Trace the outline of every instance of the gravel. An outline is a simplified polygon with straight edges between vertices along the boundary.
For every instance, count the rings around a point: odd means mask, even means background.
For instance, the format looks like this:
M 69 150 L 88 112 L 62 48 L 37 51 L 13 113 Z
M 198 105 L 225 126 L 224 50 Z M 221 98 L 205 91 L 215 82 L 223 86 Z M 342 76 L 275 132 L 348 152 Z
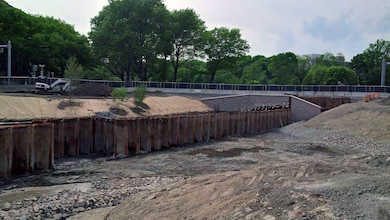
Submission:
M 60 190 L 45 196 L 34 195 L 29 198 L 17 199 L 13 201 L 3 202 L 0 201 L 0 219 L 64 219 L 82 212 L 99 208 L 118 206 L 125 199 L 134 194 L 150 190 L 158 186 L 162 186 L 178 182 L 190 177 L 184 176 L 180 176 L 129 178 L 115 177 L 107 176 L 98 178 L 94 177 L 93 181 L 83 180 L 92 184 L 88 190 L 68 189 Z M 320 145 L 336 151 L 358 153 L 368 156 L 367 163 L 378 163 L 373 166 L 390 166 L 390 156 L 387 156 L 390 145 L 354 136 L 345 132 L 323 130 L 302 126 L 302 123 L 296 123 L 266 134 L 269 137 L 274 137 L 274 141 L 297 147 L 301 143 L 310 143 L 314 145 Z M 371 189 L 364 185 L 354 186 L 355 190 L 346 192 L 342 189 L 323 192 L 325 198 L 339 198 L 341 202 L 351 199 L 348 197 L 361 198 L 368 193 L 372 193 L 387 194 L 388 185 L 375 186 Z M 56 164 L 56 172 L 67 171 L 72 170 L 73 174 L 77 174 L 77 170 L 83 170 L 83 163 L 91 163 L 87 160 L 79 160 L 78 163 L 62 163 L 63 165 Z M 356 213 L 352 213 L 347 210 L 335 210 L 341 216 L 357 216 Z M 23 188 L 14 188 L 10 187 L 3 189 L 0 193 L 23 191 Z M 369 217 L 366 213 L 362 213 L 358 219 L 363 219 Z M 361 205 L 357 200 L 354 206 L 358 211 Z M 390 216 L 386 212 L 383 216 Z M 367 178 L 367 183 L 371 180 Z M 92 172 L 90 176 L 94 176 Z
M 101 178 L 101 180 L 92 182 L 91 188 L 85 191 L 69 189 L 58 191 L 45 196 L 34 196 L 1 204 L 0 219 L 64 219 L 78 213 L 98 208 L 101 208 L 119 205 L 123 200 L 131 195 L 157 187 L 179 181 L 187 177 L 149 177 L 141 178 L 137 181 L 132 181 L 131 179 L 119 178 L 110 178 Z M 24 189 L 15 189 L 9 191 L 16 192 Z
M 371 155 L 386 154 L 388 153 L 390 148 L 390 144 L 383 143 L 370 140 L 370 139 L 358 137 L 347 132 L 343 131 L 333 131 L 313 128 L 311 127 L 306 127 L 302 126 L 302 123 L 295 123 L 279 129 L 280 132 L 286 135 L 291 137 L 290 143 L 302 139 L 307 142 L 310 142 L 314 144 L 326 144 L 326 146 L 332 149 L 336 149 L 340 150 L 344 152 L 357 153 L 362 153 Z

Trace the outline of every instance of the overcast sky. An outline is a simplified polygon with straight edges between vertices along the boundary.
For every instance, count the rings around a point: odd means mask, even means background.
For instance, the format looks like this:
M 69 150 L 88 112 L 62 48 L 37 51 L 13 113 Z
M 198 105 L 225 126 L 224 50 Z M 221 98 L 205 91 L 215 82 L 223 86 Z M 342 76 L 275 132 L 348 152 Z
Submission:
M 348 61 L 354 56 L 364 51 L 369 45 L 379 39 L 390 40 L 390 0 L 384 0 L 296 0 L 180 0 L 163 0 L 169 10 L 191 8 L 204 20 L 209 30 L 215 27 L 240 28 L 243 38 L 249 42 L 251 55 L 263 55 L 268 57 L 283 52 L 292 52 L 298 55 L 330 52 L 334 54 L 342 52 Z M 108 5 L 108 0 L 5 0 L 11 5 L 28 13 L 51 16 L 61 19 L 74 26 L 76 30 L 82 34 L 87 34 L 90 28 L 90 19 L 98 14 L 104 5 Z

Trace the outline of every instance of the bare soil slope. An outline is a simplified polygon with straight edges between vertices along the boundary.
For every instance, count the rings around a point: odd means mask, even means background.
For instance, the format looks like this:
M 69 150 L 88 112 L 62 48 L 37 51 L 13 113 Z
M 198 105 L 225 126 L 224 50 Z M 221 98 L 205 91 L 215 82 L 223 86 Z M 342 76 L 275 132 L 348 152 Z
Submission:
M 0 120 L 22 120 L 44 118 L 57 118 L 84 117 L 93 116 L 100 112 L 110 112 L 110 108 L 118 108 L 123 109 L 126 113 L 122 117 L 136 117 L 141 115 L 143 116 L 154 115 L 177 114 L 189 112 L 201 112 L 212 111 L 212 109 L 199 101 L 179 96 L 163 97 L 156 97 L 150 96 L 145 98 L 144 103 L 144 109 L 138 113 L 131 110 L 135 107 L 131 98 L 123 102 L 120 101 L 116 102 L 114 100 L 107 98 L 96 99 L 90 98 L 88 99 L 72 98 L 73 106 L 65 105 L 62 108 L 60 103 L 65 104 L 70 101 L 67 97 L 45 96 L 38 96 L 30 97 L 6 95 L 0 95 Z
M 316 128 L 320 129 L 345 131 L 357 136 L 362 136 L 373 140 L 382 141 L 390 141 L 390 106 L 386 104 L 388 100 L 380 100 L 382 101 L 361 102 L 345 104 L 325 112 L 318 116 L 304 123 L 304 126 Z
M 390 219 L 390 194 L 386 192 L 390 176 L 386 174 L 390 166 L 389 154 L 382 154 L 389 146 L 375 144 L 370 140 L 390 141 L 390 109 L 380 101 L 346 104 L 328 111 L 305 123 L 281 129 L 282 133 L 271 133 L 252 139 L 214 144 L 209 149 L 197 151 L 194 158 L 210 157 L 207 169 L 194 166 L 186 169 L 178 165 L 176 174 L 183 173 L 192 177 L 175 184 L 158 187 L 152 190 L 133 195 L 123 203 L 106 215 L 106 219 L 352 219 Z M 228 158 L 233 146 L 242 151 L 237 157 L 220 159 L 220 165 L 210 164 L 216 154 Z M 240 166 L 223 171 L 223 167 L 229 166 L 233 161 L 240 161 Z M 227 153 L 210 154 L 211 149 Z M 300 131 L 293 135 L 295 129 Z

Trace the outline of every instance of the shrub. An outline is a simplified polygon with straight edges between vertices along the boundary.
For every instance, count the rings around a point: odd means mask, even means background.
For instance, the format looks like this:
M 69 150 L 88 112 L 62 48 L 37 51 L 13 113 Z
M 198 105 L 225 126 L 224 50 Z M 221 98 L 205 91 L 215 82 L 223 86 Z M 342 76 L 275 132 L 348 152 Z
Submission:
M 127 92 L 125 88 L 123 87 L 119 88 L 116 88 L 112 90 L 111 95 L 114 100 L 115 101 L 119 100 L 121 101 L 125 101 L 125 100 L 127 96 Z
M 138 107 L 142 104 L 146 94 L 146 86 L 144 85 L 141 85 L 137 86 L 133 93 L 134 103 L 135 106 Z

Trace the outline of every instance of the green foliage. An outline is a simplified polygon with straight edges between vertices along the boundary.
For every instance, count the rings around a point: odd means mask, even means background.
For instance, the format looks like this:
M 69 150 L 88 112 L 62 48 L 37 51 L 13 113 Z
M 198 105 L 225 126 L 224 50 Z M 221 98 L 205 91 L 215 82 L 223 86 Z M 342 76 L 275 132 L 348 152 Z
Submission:
M 303 84 L 314 85 L 336 85 L 340 83 L 347 85 L 351 85 L 356 83 L 356 79 L 355 72 L 351 69 L 345 67 L 339 66 L 332 66 L 328 67 L 323 65 L 320 65 L 316 64 L 311 68 L 309 72 L 306 76 L 303 81 Z
M 70 57 L 67 62 L 65 67 L 64 74 L 64 78 L 71 79 L 69 80 L 78 79 L 82 79 L 83 77 L 83 68 L 78 62 L 76 57 Z
M 86 36 L 82 36 L 74 30 L 74 27 L 61 20 L 55 19 L 51 17 L 36 16 L 27 14 L 18 9 L 6 6 L 3 2 L 0 2 L 0 44 L 11 40 L 12 44 L 12 63 L 18 66 L 12 70 L 12 75 L 18 75 L 20 72 L 27 73 L 31 72 L 31 65 L 45 64 L 45 71 L 54 72 L 54 76 L 61 77 L 63 73 L 67 60 L 72 56 L 77 57 L 81 64 L 85 65 L 89 65 L 91 60 L 90 51 L 90 47 Z
M 306 55 L 302 55 L 304 56 L 297 56 L 298 63 L 297 68 L 297 72 L 296 72 L 299 82 L 302 82 L 304 78 L 308 73 L 311 67 L 311 60 L 310 56 Z
M 136 107 L 138 107 L 143 104 L 143 101 L 146 95 L 146 86 L 144 85 L 140 85 L 136 87 L 133 93 L 133 102 Z
M 207 63 L 197 60 L 191 60 L 183 63 L 178 70 L 178 76 L 177 81 L 180 82 L 207 82 L 206 71 L 207 73 L 206 64 Z
M 351 61 L 351 67 L 356 71 L 358 78 L 359 84 L 380 85 L 381 77 L 381 72 L 382 68 L 381 64 L 384 57 L 388 62 L 390 59 L 390 41 L 386 41 L 382 39 L 378 39 L 375 43 L 369 44 L 369 47 L 362 53 L 355 56 Z M 390 68 L 386 68 L 386 81 L 387 85 L 390 85 Z
M 327 53 L 323 54 L 316 58 L 316 64 L 318 64 L 329 67 L 332 66 L 345 66 L 345 59 L 343 54 L 342 53 L 338 53 L 336 56 L 329 52 L 325 52 Z
M 243 56 L 247 53 L 250 48 L 246 40 L 241 39 L 240 29 L 230 29 L 223 27 L 221 28 L 214 28 L 213 30 L 204 32 L 202 40 L 205 54 L 207 58 L 207 65 L 210 76 L 210 83 L 214 81 L 215 75 L 219 69 L 230 69 L 237 66 L 233 65 L 239 60 L 237 58 Z
M 269 80 L 269 74 L 267 68 L 267 67 L 269 63 L 269 59 L 263 56 L 256 56 L 251 59 L 251 63 L 245 66 L 243 72 L 241 76 L 240 83 L 247 84 L 268 84 Z M 257 83 L 252 83 L 254 82 L 259 82 Z
M 272 81 L 271 79 L 272 84 L 288 85 L 289 84 L 298 84 L 300 83 L 299 79 L 297 75 L 298 65 L 298 60 L 295 54 L 290 52 L 286 52 L 288 53 L 281 53 L 277 55 L 270 58 L 270 62 L 267 68 L 270 73 L 272 77 Z
M 339 83 L 341 83 L 345 85 L 352 85 L 356 83 L 356 79 L 355 72 L 351 69 L 345 67 L 337 66 L 331 66 L 330 68 L 329 66 L 328 75 L 326 81 L 327 84 L 331 85 L 335 85 Z
M 109 5 L 105 6 L 99 14 L 91 20 L 91 28 L 90 37 L 94 51 L 98 57 L 107 60 L 106 64 L 112 73 L 122 79 L 130 80 L 137 77 L 141 80 L 147 80 L 154 72 L 153 70 L 159 56 L 170 53 L 171 45 L 169 42 L 170 36 L 167 32 L 169 29 L 169 21 L 170 19 L 169 12 L 161 0 L 119 0 L 117 1 L 109 1 Z
M 121 79 L 116 76 L 115 76 L 104 66 L 96 66 L 96 67 L 89 69 L 84 72 L 84 78 L 94 80 L 112 80 L 117 81 Z
M 64 77 L 68 79 L 70 83 L 70 91 L 69 96 L 71 100 L 72 98 L 72 85 L 73 87 L 75 83 L 72 81 L 75 79 L 81 79 L 83 76 L 83 69 L 81 65 L 77 62 L 77 58 L 76 57 L 72 57 L 68 59 L 64 72 Z
M 249 81 L 245 84 L 249 84 L 253 85 L 257 84 L 261 84 L 259 81 L 255 80 L 251 80 Z
M 111 91 L 111 96 L 114 100 L 116 102 L 119 100 L 123 102 L 123 100 L 124 102 L 127 96 L 127 93 L 126 88 L 122 87 L 120 88 L 114 88 L 112 92 Z
M 235 84 L 239 84 L 240 82 L 239 78 L 235 75 L 233 71 L 229 71 L 224 69 L 220 69 L 222 70 L 218 70 L 216 75 L 214 79 L 214 83 L 220 83 Z
M 193 59 L 199 57 L 202 52 L 200 42 L 201 35 L 205 28 L 204 23 L 192 9 L 185 9 L 171 12 L 172 32 L 173 48 L 173 52 L 171 56 L 171 63 L 174 69 L 174 76 L 173 81 L 176 82 L 177 78 L 178 69 L 181 64 Z
M 327 67 L 323 65 L 316 64 L 312 66 L 308 73 L 304 78 L 302 84 L 307 85 L 321 85 L 326 84 L 326 79 L 328 75 L 328 67 Z
M 346 63 L 342 53 L 333 54 L 328 52 L 318 57 L 313 63 L 309 56 L 298 56 L 290 52 L 278 54 L 270 57 L 258 56 L 251 57 L 246 55 L 249 49 L 248 43 L 241 38 L 240 30 L 221 27 L 206 31 L 204 23 L 194 10 L 187 9 L 168 11 L 162 0 L 111 0 L 91 21 L 91 31 L 88 38 L 75 31 L 73 26 L 55 18 L 27 14 L 20 10 L 10 7 L 0 0 L 0 44 L 5 44 L 8 40 L 12 40 L 12 62 L 14 66 L 12 75 L 19 75 L 31 72 L 32 65 L 45 64 L 45 73 L 53 72 L 56 77 L 114 80 L 140 80 L 192 82 L 283 84 L 335 84 L 339 82 L 380 85 L 381 63 L 383 58 L 390 59 L 390 41 L 380 39 L 373 43 L 362 53 L 353 57 L 350 65 Z M 6 67 L 0 64 L 0 75 L 6 75 Z M 390 68 L 387 68 L 387 85 L 390 85 Z M 6 53 L 0 54 L 0 60 L 5 59 Z

